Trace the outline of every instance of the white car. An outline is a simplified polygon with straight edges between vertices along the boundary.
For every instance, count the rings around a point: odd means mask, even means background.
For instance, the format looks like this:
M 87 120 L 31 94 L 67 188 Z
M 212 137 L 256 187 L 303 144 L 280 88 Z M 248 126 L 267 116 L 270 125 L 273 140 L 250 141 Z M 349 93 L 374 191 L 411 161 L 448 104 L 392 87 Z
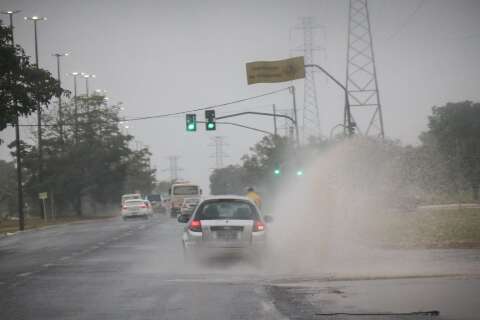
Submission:
M 177 218 L 179 222 L 187 223 L 184 229 L 182 239 L 184 251 L 187 257 L 193 253 L 203 255 L 210 251 L 212 252 L 217 251 L 229 252 L 265 250 L 267 229 L 266 222 L 270 222 L 273 219 L 269 216 L 262 217 L 261 213 L 254 203 L 246 197 L 230 196 L 219 196 L 206 198 L 199 203 L 192 215 L 181 215 Z
M 199 198 L 185 198 L 183 202 L 182 206 L 180 210 L 180 214 L 185 215 L 191 215 L 197 206 L 199 204 L 200 200 Z
M 139 199 L 134 199 L 132 200 L 127 200 L 123 202 L 121 214 L 123 219 L 139 217 L 148 218 L 153 214 L 152 204 L 147 200 Z

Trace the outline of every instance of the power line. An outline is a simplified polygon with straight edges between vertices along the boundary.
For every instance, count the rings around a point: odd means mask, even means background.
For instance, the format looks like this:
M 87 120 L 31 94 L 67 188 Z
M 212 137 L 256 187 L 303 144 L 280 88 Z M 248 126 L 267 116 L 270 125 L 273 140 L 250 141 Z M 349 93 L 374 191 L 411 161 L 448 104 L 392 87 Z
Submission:
M 391 35 L 384 40 L 385 41 L 389 41 L 393 39 L 402 32 L 404 28 L 408 26 L 408 25 L 423 6 L 425 4 L 426 0 L 420 0 L 417 5 L 416 7 L 404 21 L 397 29 L 397 30 L 390 34 Z
M 170 113 L 155 115 L 145 116 L 141 117 L 127 118 L 120 120 L 116 121 L 112 121 L 109 123 L 116 123 L 136 121 L 146 120 L 153 119 L 171 117 L 204 110 L 221 108 L 226 106 L 243 102 L 263 97 L 275 94 L 283 91 L 290 90 L 290 86 L 276 90 L 272 91 L 258 95 L 240 99 L 214 105 L 187 110 Z M 74 124 L 65 123 L 61 125 L 68 126 L 73 126 Z M 57 126 L 57 124 L 49 125 L 44 124 L 41 126 Z M 30 127 L 34 125 L 19 125 L 21 126 Z

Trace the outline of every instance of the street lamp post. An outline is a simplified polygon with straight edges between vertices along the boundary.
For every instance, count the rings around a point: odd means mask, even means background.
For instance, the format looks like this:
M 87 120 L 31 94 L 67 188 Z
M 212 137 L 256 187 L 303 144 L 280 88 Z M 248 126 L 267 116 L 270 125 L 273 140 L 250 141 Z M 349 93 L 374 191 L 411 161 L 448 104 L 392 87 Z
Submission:
M 89 95 L 89 79 L 92 78 L 96 78 L 96 75 L 94 74 L 81 73 L 81 75 L 85 78 L 86 82 L 85 81 L 86 89 L 86 96 L 88 99 Z
M 20 144 L 19 116 L 17 112 L 16 118 L 15 129 L 15 137 L 16 151 L 17 173 L 17 186 L 18 198 L 17 196 L 18 204 L 19 230 L 24 230 L 24 210 L 23 198 L 22 175 L 22 166 Z M 9 15 L 9 26 L 11 34 L 11 43 L 13 49 L 15 47 L 14 38 L 13 15 L 22 11 L 18 10 L 9 10 L 7 11 L 1 11 L 0 13 Z M 17 102 L 15 98 L 13 102 L 15 107 L 17 106 Z
M 61 87 L 60 58 L 66 56 L 70 54 L 67 52 L 63 53 L 55 53 L 51 56 L 55 56 L 57 61 L 57 67 L 58 87 L 59 91 L 58 92 L 58 115 L 60 126 L 60 139 L 63 143 L 63 126 L 62 105 L 61 92 Z
M 348 91 L 346 87 L 346 86 L 341 83 L 322 67 L 316 64 L 306 64 L 305 67 L 313 67 L 317 68 L 325 74 L 339 86 L 344 91 L 345 97 L 344 117 L 346 121 L 346 126 L 343 127 L 348 131 L 348 135 L 351 136 L 354 134 L 354 128 L 355 124 L 352 120 L 350 106 Z
M 38 142 L 38 174 L 39 182 L 41 183 L 43 179 L 42 175 L 43 167 L 42 139 L 41 116 L 41 106 L 38 102 L 37 111 L 37 120 Z M 33 21 L 34 29 L 35 53 L 35 58 L 36 68 L 39 68 L 38 45 L 37 21 L 44 21 L 48 18 L 36 16 L 32 16 L 23 18 L 27 21 Z M 41 206 L 42 215 L 45 219 L 46 213 L 44 210 L 43 206 Z
M 73 76 L 74 84 L 74 135 L 75 143 L 78 143 L 78 116 L 77 97 L 77 76 L 81 74 L 77 72 L 73 72 L 69 74 L 69 75 Z

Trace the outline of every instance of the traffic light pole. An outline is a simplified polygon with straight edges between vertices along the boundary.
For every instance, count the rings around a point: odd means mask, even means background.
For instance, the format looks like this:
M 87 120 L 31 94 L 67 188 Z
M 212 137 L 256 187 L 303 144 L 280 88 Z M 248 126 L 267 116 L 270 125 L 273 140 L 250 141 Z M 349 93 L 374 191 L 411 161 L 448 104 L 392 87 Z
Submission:
M 272 135 L 274 135 L 274 133 L 264 130 L 248 126 L 236 123 L 228 122 L 215 122 L 218 124 L 232 125 L 235 126 L 251 130 L 255 131 Z M 197 121 L 197 123 L 206 123 L 208 122 L 202 121 Z
M 288 119 L 295 125 L 296 131 L 296 142 L 298 147 L 299 145 L 299 141 L 298 128 L 297 121 L 291 117 L 286 115 L 280 114 L 270 113 L 258 112 L 248 111 L 246 112 L 242 112 L 223 116 L 219 117 L 216 117 L 216 120 L 219 120 L 234 117 L 248 114 L 252 114 L 266 116 L 276 117 L 280 117 Z M 259 129 L 255 129 L 258 131 L 267 132 Z M 270 132 L 267 133 L 271 134 Z M 216 122 L 219 123 L 221 122 Z

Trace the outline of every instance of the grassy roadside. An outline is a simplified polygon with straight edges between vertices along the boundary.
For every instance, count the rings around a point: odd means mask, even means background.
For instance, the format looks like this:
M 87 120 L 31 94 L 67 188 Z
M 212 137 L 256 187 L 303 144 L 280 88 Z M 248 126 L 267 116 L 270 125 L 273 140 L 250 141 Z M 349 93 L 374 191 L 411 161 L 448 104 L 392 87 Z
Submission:
M 383 243 L 388 246 L 404 248 L 480 248 L 480 209 L 470 209 L 432 210 L 406 214 L 397 214 L 384 216 L 381 223 L 376 224 L 375 231 L 381 238 Z M 379 229 L 380 225 L 384 229 L 382 233 Z
M 46 223 L 44 220 L 37 217 L 30 217 L 25 220 L 25 230 L 31 229 L 35 229 L 53 225 L 69 223 L 85 221 L 98 220 L 108 219 L 114 216 L 109 216 L 93 217 L 87 216 L 89 217 L 60 217 L 53 220 L 48 220 Z M 19 223 L 18 220 L 0 220 L 0 235 L 11 233 L 18 231 L 18 227 Z

